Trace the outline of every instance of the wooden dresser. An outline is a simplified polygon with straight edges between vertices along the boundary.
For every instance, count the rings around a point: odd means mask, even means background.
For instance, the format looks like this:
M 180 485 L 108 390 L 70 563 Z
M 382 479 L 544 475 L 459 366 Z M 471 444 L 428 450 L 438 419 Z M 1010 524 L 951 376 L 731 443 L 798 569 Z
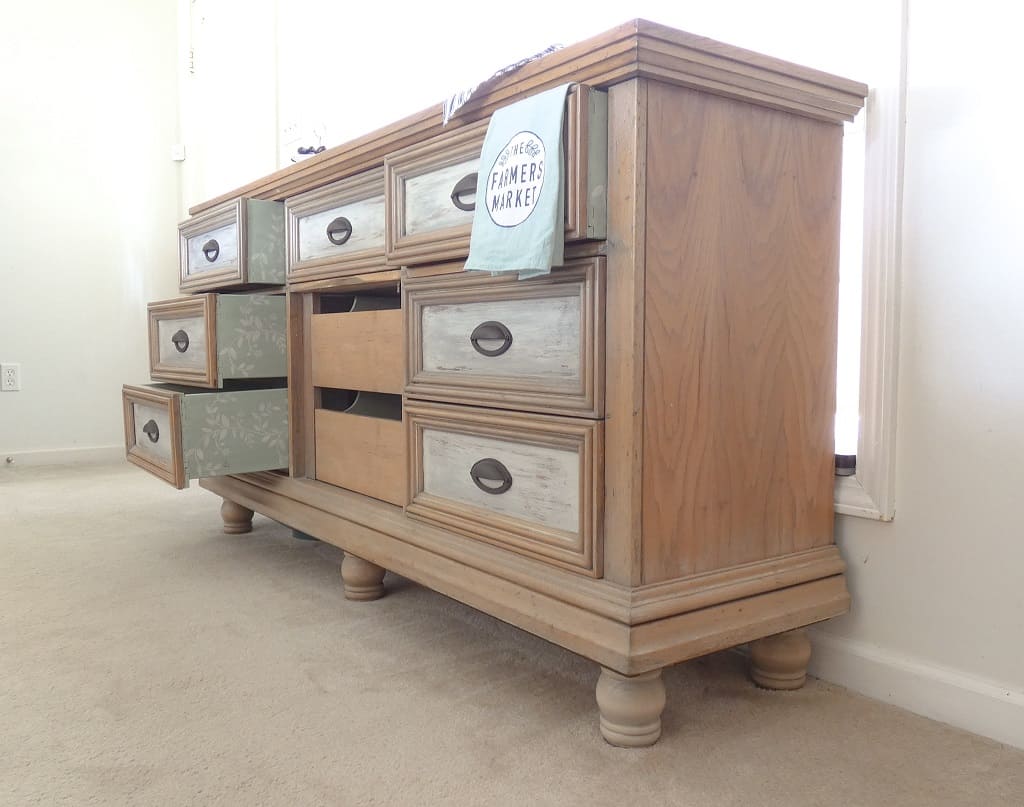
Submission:
M 153 379 L 169 384 L 124 389 L 128 458 L 182 487 L 193 477 L 222 497 L 225 530 L 247 531 L 255 511 L 345 550 L 341 572 L 347 597 L 371 601 L 383 594 L 388 569 L 594 660 L 602 668 L 596 691 L 603 737 L 618 746 L 650 745 L 660 736 L 664 666 L 751 641 L 752 676 L 762 686 L 785 689 L 802 685 L 811 648 L 802 627 L 847 611 L 849 598 L 833 533 L 833 445 L 842 125 L 862 108 L 866 86 L 640 20 L 529 63 L 485 87 L 443 127 L 439 108 L 424 111 L 194 208 L 181 229 L 183 299 L 150 305 Z M 533 280 L 465 271 L 481 143 L 493 110 L 567 81 L 565 265 Z

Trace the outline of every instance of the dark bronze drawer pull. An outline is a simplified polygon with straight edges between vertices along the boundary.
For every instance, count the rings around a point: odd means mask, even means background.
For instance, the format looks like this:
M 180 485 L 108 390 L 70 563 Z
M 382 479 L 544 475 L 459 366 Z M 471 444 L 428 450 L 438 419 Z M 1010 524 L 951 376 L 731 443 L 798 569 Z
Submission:
M 142 430 L 148 437 L 152 443 L 157 443 L 159 439 L 159 428 L 155 420 L 151 419 L 143 426 Z
M 172 342 L 179 353 L 185 353 L 189 346 L 189 338 L 187 333 L 183 330 L 179 330 L 170 337 Z
M 471 334 L 470 339 L 474 349 L 484 356 L 495 357 L 503 354 L 511 347 L 513 340 L 511 332 L 503 323 L 495 321 L 488 321 L 478 325 Z M 489 349 L 480 345 L 479 341 L 499 341 L 503 343 L 495 348 Z
M 473 481 L 480 490 L 490 494 L 501 494 L 509 490 L 512 485 L 512 477 L 506 466 L 496 459 L 492 458 L 486 458 L 475 462 L 470 471 L 470 475 Z
M 455 207 L 464 211 L 471 212 L 475 210 L 475 199 L 472 203 L 463 201 L 464 196 L 475 196 L 477 188 L 477 182 L 478 174 L 475 172 L 464 176 L 455 186 L 451 194 L 451 200 Z
M 208 262 L 215 262 L 219 255 L 220 246 L 216 239 L 210 239 L 203 245 L 202 250 L 203 253 Z
M 342 245 L 348 241 L 352 233 L 352 223 L 345 217 L 337 217 L 327 225 L 326 232 L 328 240 L 335 245 Z

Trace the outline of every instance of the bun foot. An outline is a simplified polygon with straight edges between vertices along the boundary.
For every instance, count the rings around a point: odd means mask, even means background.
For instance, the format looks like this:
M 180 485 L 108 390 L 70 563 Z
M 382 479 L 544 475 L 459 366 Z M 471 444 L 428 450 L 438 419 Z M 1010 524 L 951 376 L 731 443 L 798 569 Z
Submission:
M 224 498 L 220 511 L 223 522 L 223 532 L 229 534 L 241 534 L 251 532 L 254 513 L 252 510 Z
M 666 697 L 660 669 L 635 676 L 626 676 L 603 667 L 595 690 L 600 714 L 600 730 L 605 740 L 611 745 L 621 747 L 643 747 L 652 745 L 659 739 L 661 732 L 661 715 L 665 705 Z
M 756 640 L 750 644 L 750 674 L 753 681 L 761 687 L 776 690 L 794 690 L 803 686 L 806 680 L 807 667 L 811 656 L 811 645 L 805 629 L 799 629 Z
M 380 598 L 384 593 L 383 579 L 386 571 L 384 568 L 346 552 L 341 565 L 341 571 L 344 587 L 345 597 L 350 600 L 359 601 L 368 601 Z

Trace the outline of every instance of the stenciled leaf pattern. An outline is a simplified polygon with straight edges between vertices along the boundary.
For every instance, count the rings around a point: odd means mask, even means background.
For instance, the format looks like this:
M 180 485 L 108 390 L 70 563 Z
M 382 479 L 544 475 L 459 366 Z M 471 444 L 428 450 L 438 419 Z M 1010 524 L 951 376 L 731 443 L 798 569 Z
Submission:
M 225 313 L 218 321 L 218 373 L 223 378 L 245 378 L 278 377 L 285 375 L 287 338 L 286 333 L 286 309 L 283 297 L 268 295 L 238 295 L 220 304 L 225 307 L 230 306 L 230 315 Z
M 287 389 L 212 393 L 187 396 L 183 402 L 182 426 L 186 468 L 190 477 L 203 477 L 288 467 Z

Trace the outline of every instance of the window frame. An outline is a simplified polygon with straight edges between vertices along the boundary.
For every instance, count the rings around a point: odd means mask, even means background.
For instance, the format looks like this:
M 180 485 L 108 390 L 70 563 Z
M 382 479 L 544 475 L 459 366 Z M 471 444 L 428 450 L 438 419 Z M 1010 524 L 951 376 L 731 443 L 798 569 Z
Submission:
M 889 521 L 895 517 L 895 477 L 901 254 L 906 112 L 908 0 L 893 5 L 894 24 L 880 26 L 880 33 L 891 32 L 899 41 L 875 43 L 881 53 L 892 54 L 879 75 L 881 81 L 870 89 L 866 105 L 865 168 L 859 413 L 860 417 L 855 474 L 835 477 L 834 509 L 837 514 Z

